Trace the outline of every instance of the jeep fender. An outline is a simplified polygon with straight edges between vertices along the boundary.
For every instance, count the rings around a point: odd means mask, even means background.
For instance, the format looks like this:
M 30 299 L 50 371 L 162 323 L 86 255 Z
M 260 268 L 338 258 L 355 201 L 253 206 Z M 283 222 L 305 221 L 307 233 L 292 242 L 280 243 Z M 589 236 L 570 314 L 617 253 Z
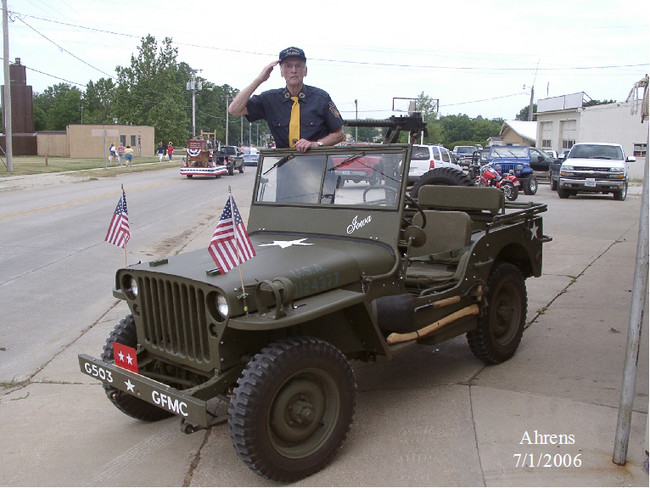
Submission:
M 296 300 L 292 305 L 291 310 L 283 316 L 277 317 L 272 310 L 267 314 L 256 313 L 228 320 L 227 328 L 240 332 L 265 332 L 275 336 L 276 330 L 281 335 L 286 334 L 286 329 L 292 328 L 301 334 L 321 338 L 337 347 L 345 354 L 352 357 L 367 354 L 388 355 L 388 348 L 366 302 L 369 298 L 363 293 L 354 290 L 336 289 L 317 295 Z

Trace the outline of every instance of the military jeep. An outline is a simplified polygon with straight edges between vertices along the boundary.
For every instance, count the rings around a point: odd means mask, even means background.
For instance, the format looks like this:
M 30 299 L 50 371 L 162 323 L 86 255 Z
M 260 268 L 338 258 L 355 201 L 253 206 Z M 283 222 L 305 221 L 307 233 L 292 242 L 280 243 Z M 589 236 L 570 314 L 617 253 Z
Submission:
M 187 434 L 227 421 L 233 446 L 243 461 L 259 475 L 288 483 L 308 476 L 327 465 L 348 433 L 356 403 L 356 383 L 350 360 L 372 361 L 379 356 L 389 357 L 419 345 L 433 345 L 465 333 L 472 352 L 486 363 L 499 363 L 513 356 L 521 340 L 527 314 L 526 278 L 541 276 L 543 233 L 541 213 L 546 210 L 546 204 L 505 204 L 501 190 L 466 186 L 420 185 L 415 199 L 407 187 L 411 147 L 405 143 L 370 146 L 322 147 L 301 154 L 292 149 L 261 152 L 247 228 L 257 255 L 226 274 L 216 268 L 207 248 L 118 269 L 113 295 L 127 302 L 131 312 L 110 334 L 100 359 L 79 355 L 81 371 L 102 381 L 109 400 L 125 414 L 148 422 L 177 414 Z M 339 166 L 371 159 L 372 178 L 342 186 L 336 172 Z M 116 366 L 114 349 L 121 345 L 132 348 L 137 369 Z

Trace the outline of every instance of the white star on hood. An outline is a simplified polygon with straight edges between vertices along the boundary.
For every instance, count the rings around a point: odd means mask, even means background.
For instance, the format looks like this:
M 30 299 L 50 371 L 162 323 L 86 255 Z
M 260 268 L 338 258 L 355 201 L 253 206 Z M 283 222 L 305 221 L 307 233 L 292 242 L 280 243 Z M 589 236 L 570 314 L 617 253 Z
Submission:
M 298 239 L 298 240 L 288 241 L 273 241 L 272 243 L 260 244 L 259 248 L 260 247 L 269 246 L 278 246 L 282 248 L 282 249 L 296 245 L 297 246 L 310 246 L 314 243 L 303 243 L 307 238 Z

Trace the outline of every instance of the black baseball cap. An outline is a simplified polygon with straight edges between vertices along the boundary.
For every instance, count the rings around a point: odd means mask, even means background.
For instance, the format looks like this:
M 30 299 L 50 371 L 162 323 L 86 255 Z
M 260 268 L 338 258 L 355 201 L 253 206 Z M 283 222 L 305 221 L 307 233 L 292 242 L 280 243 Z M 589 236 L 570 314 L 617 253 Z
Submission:
M 288 47 L 280 52 L 279 57 L 280 62 L 284 61 L 286 58 L 293 57 L 297 57 L 302 59 L 306 62 L 306 57 L 304 52 L 302 49 L 295 47 Z

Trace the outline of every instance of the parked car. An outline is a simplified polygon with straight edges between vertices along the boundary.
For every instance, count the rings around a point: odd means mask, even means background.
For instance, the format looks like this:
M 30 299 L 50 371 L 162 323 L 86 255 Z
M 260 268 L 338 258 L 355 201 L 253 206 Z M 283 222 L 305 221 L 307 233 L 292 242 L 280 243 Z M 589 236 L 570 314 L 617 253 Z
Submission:
M 456 159 L 458 163 L 463 166 L 469 166 L 470 162 L 471 162 L 473 153 L 478 149 L 474 146 L 455 146 L 452 151 L 452 153 Z
M 453 155 L 449 150 L 441 146 L 429 145 L 414 145 L 412 151 L 410 167 L 408 176 L 408 180 L 410 184 L 414 183 L 424 174 L 431 170 L 439 168 L 452 168 L 461 172 L 463 167 L 453 162 Z
M 257 166 L 259 157 L 259 153 L 255 153 L 251 154 L 245 154 L 243 155 L 244 165 L 247 166 Z
M 624 150 L 620 144 L 602 143 L 577 143 L 571 149 L 566 159 L 562 162 L 557 185 L 557 191 L 560 198 L 567 198 L 580 192 L 597 193 L 612 193 L 615 200 L 625 200 L 627 194 L 628 182 L 627 163 L 637 161 L 634 156 L 626 157 Z

